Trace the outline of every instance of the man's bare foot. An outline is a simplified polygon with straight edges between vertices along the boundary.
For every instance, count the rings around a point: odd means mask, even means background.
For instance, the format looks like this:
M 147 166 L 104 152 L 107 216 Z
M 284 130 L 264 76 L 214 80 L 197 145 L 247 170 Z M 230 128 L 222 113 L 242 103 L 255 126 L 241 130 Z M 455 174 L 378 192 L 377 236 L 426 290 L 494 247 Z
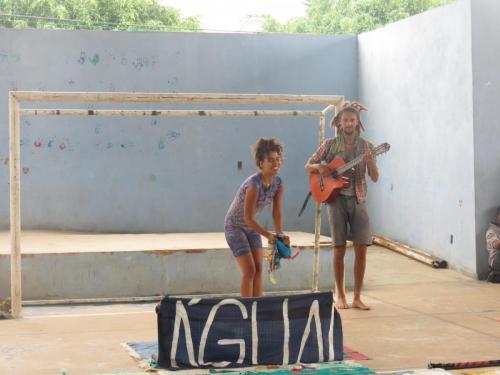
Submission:
M 371 308 L 370 306 L 366 305 L 360 300 L 354 300 L 352 304 L 352 308 L 360 309 L 361 310 L 370 310 Z
M 337 309 L 348 309 L 349 307 L 349 305 L 348 305 L 345 297 L 338 297 L 335 305 Z

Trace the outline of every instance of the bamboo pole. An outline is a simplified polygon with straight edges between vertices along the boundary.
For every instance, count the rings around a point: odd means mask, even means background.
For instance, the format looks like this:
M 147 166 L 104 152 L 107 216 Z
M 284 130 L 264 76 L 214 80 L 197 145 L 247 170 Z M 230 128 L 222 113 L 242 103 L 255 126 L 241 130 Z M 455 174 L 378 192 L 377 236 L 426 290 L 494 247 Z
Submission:
M 16 91 L 15 96 L 19 102 L 104 102 L 137 103 L 153 102 L 160 103 L 203 103 L 226 104 L 325 104 L 336 104 L 343 101 L 343 96 L 331 95 L 293 95 L 271 94 L 233 94 L 211 93 L 146 93 L 114 92 L 56 92 L 34 91 Z
M 22 308 L 21 269 L 21 259 L 20 236 L 21 229 L 20 206 L 20 111 L 19 113 L 20 105 L 10 91 L 9 96 L 9 158 L 10 180 L 10 234 L 11 238 L 10 242 L 11 246 L 11 302 L 12 316 L 17 319 L 21 317 Z
M 319 277 L 319 268 L 320 246 L 321 222 L 321 204 L 316 202 L 315 223 L 315 238 L 314 247 L 313 268 L 313 272 L 312 289 L 314 292 L 318 291 Z M 325 114 L 322 113 L 319 119 L 319 142 L 320 146 L 323 142 L 325 137 Z
M 336 111 L 336 113 L 339 113 L 342 109 L 344 105 L 345 101 L 343 97 L 342 97 L 339 101 L 335 103 Z M 335 135 L 336 137 L 336 129 L 334 129 Z
M 17 91 L 9 92 L 10 172 L 10 196 L 11 258 L 11 281 L 12 313 L 15 318 L 19 318 L 21 314 L 22 299 L 21 292 L 21 258 L 20 237 L 21 233 L 20 212 L 20 115 L 89 115 L 122 116 L 187 116 L 191 115 L 206 116 L 320 116 L 320 141 L 324 140 L 324 125 L 326 113 L 335 107 L 338 111 L 344 101 L 344 96 L 310 95 L 248 94 L 164 93 L 94 92 L 55 92 L 33 91 Z M 20 109 L 20 102 L 78 102 L 82 103 L 97 102 L 130 103 L 182 103 L 187 104 L 200 103 L 223 104 L 329 104 L 323 111 L 273 111 L 269 110 L 249 111 L 234 111 L 212 110 L 202 111 L 180 110 L 163 110 L 159 111 L 147 110 L 127 110 L 37 109 Z M 313 290 L 318 290 L 319 254 L 319 238 L 321 222 L 321 206 L 317 207 L 317 214 L 315 234 L 315 257 L 313 280 Z
M 326 117 L 326 115 L 333 110 L 336 110 L 337 106 L 335 104 L 331 104 L 329 105 L 322 110 L 322 115 L 323 113 Z
M 373 235 L 372 238 L 374 243 L 381 246 L 385 247 L 391 250 L 399 253 L 418 261 L 431 266 L 434 268 L 445 268 L 448 266 L 446 261 L 426 253 L 424 251 L 416 249 L 393 240 L 388 239 L 378 235 Z
M 85 304 L 121 303 L 146 302 L 158 302 L 165 296 L 159 295 L 154 296 L 128 297 L 107 297 L 97 298 L 75 299 L 40 300 L 27 300 L 23 301 L 23 306 L 39 306 L 62 305 Z M 180 294 L 168 295 L 168 297 L 177 298 L 226 298 L 239 297 L 241 293 L 236 293 L 201 294 Z M 272 291 L 264 292 L 265 297 L 266 296 L 297 295 L 310 293 L 310 290 L 292 290 L 290 291 Z
M 21 109 L 21 115 L 30 116 L 56 116 L 60 115 L 85 116 L 172 116 L 176 117 L 185 116 L 220 117 L 224 116 L 241 117 L 276 116 L 322 116 L 322 111 L 305 111 L 285 110 L 281 111 L 273 110 L 187 110 L 119 110 L 99 109 L 95 110 L 79 109 Z

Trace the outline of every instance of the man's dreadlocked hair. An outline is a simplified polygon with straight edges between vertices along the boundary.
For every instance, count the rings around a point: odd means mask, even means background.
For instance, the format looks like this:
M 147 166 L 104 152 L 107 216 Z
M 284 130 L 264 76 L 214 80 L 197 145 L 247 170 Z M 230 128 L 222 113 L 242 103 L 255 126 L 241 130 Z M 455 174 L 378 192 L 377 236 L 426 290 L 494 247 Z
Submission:
M 330 124 L 332 128 L 336 128 L 337 133 L 341 133 L 342 132 L 341 125 L 341 119 L 343 114 L 348 112 L 349 113 L 353 113 L 356 115 L 358 122 L 358 126 L 356 130 L 360 133 L 365 130 L 360 117 L 359 111 L 348 103 L 346 103 L 346 104 L 335 116 L 332 120 Z

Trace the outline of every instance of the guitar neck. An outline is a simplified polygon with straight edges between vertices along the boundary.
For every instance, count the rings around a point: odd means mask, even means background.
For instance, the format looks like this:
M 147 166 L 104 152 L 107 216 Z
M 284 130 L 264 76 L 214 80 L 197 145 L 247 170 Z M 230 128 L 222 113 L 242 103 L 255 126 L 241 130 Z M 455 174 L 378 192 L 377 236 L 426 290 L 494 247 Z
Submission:
M 364 157 L 364 154 L 362 154 L 353 159 L 342 166 L 336 170 L 336 174 L 340 175 L 354 167 L 362 161 Z M 373 151 L 374 155 L 378 155 L 386 151 L 384 149 L 381 144 L 380 146 L 375 147 Z

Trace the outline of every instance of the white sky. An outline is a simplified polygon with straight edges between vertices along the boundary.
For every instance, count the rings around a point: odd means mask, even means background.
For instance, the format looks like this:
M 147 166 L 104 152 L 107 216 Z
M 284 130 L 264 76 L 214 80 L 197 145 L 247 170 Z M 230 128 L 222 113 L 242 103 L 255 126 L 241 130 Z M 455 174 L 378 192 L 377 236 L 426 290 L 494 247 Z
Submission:
M 202 28 L 208 31 L 257 31 L 261 22 L 259 16 L 265 14 L 269 14 L 280 22 L 285 22 L 292 18 L 305 15 L 306 7 L 303 0 L 160 0 L 160 4 L 171 6 L 180 9 L 182 17 L 193 16 L 199 16 L 200 23 Z

